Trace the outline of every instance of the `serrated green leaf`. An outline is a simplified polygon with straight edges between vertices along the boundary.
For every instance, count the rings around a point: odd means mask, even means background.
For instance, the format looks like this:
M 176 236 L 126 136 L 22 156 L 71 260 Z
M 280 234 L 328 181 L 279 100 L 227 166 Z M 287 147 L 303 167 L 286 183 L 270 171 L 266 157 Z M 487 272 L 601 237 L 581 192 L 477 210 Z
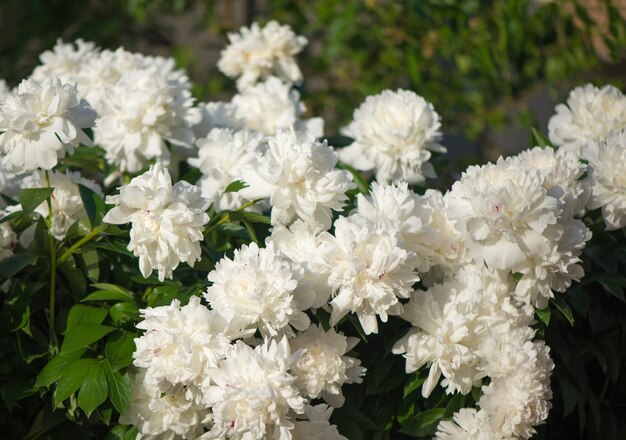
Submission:
M 107 342 L 105 349 L 105 355 L 109 363 L 112 370 L 116 371 L 129 365 L 132 363 L 132 356 L 136 348 L 134 340 L 136 334 L 123 331 Z
M 85 411 L 86 415 L 89 417 L 92 412 L 107 399 L 108 393 L 108 386 L 106 374 L 105 372 L 104 361 L 99 361 L 88 373 L 85 377 L 79 391 L 77 402 L 78 406 Z
M 58 380 L 63 373 L 63 370 L 69 365 L 73 363 L 81 357 L 84 351 L 75 351 L 71 353 L 62 353 L 57 355 L 45 366 L 39 374 L 33 387 L 36 389 L 49 386 Z
M 236 180 L 227 185 L 227 186 L 224 191 L 224 193 L 235 192 L 237 192 L 244 188 L 247 188 L 249 185 L 241 180 Z
M 107 376 L 109 391 L 109 397 L 114 407 L 119 413 L 124 414 L 130 405 L 131 393 L 131 386 L 128 374 L 129 373 L 121 374 L 117 371 L 113 371 L 107 361 L 105 361 L 105 369 Z
M 88 373 L 95 367 L 98 362 L 96 359 L 88 358 L 79 359 L 67 366 L 63 371 L 63 373 L 59 379 L 53 396 L 54 405 L 56 406 L 78 390 L 83 383 Z
M 22 207 L 23 213 L 30 214 L 54 192 L 54 188 L 30 188 L 20 190 L 19 195 L 19 200 Z
M 99 340 L 115 329 L 114 327 L 92 324 L 77 324 L 70 329 L 66 334 L 61 347 L 61 353 L 67 353 L 84 348 Z
M 75 304 L 70 310 L 67 321 L 65 333 L 67 333 L 75 326 L 81 324 L 101 324 L 107 316 L 107 310 L 98 307 L 94 307 L 81 304 Z

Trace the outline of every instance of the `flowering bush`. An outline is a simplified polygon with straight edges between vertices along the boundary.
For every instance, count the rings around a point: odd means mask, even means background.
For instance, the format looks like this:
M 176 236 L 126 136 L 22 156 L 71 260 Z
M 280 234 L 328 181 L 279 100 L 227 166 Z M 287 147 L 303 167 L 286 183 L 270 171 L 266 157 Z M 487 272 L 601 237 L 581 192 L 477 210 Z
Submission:
M 323 120 L 304 117 L 305 107 L 296 86 L 303 78 L 294 58 L 307 42 L 288 27 L 272 22 L 233 34 L 217 66 L 237 82 L 238 92 L 230 102 L 195 103 L 187 76 L 168 59 L 100 49 L 84 41 L 59 45 L 41 56 L 42 65 L 0 101 L 0 131 L 2 211 L 0 221 L 0 281 L 2 285 L 2 418 L 11 436 L 28 438 L 189 439 L 363 439 L 367 438 L 528 439 L 538 433 L 554 405 L 565 415 L 577 407 L 583 419 L 589 406 L 597 433 L 599 399 L 609 399 L 608 386 L 624 386 L 619 374 L 621 356 L 610 342 L 587 342 L 606 378 L 600 395 L 586 377 L 586 362 L 574 344 L 588 320 L 594 332 L 614 332 L 615 323 L 593 316 L 593 302 L 619 300 L 615 310 L 623 310 L 625 279 L 617 272 L 626 255 L 621 232 L 626 216 L 625 144 L 626 96 L 613 87 L 575 89 L 550 122 L 549 140 L 534 131 L 539 146 L 491 164 L 469 166 L 445 193 L 430 187 L 436 175 L 450 176 L 445 167 L 435 172 L 435 159 L 446 152 L 435 107 L 411 90 L 388 91 L 366 98 L 343 133 L 354 141 L 336 150 L 323 137 Z M 595 293 L 575 285 L 580 282 L 607 290 Z

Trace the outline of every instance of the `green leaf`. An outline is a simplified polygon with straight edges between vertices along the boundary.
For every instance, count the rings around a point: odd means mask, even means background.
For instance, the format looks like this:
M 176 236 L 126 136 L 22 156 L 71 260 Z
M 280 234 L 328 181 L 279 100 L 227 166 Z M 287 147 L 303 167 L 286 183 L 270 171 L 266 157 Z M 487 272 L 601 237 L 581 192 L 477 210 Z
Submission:
M 140 321 L 140 315 L 138 307 L 134 303 L 128 302 L 118 302 L 109 308 L 109 313 L 114 324 L 119 325 L 129 321 Z
M 132 363 L 132 356 L 136 348 L 134 340 L 136 334 L 123 331 L 107 342 L 105 349 L 105 355 L 109 363 L 112 370 L 116 371 L 129 365 Z
M 542 133 L 538 130 L 533 127 L 531 127 L 532 141 L 533 145 L 538 146 L 544 146 L 553 147 L 552 144 L 548 138 Z
M 255 212 L 249 211 L 242 211 L 241 213 L 241 217 L 246 221 L 253 223 L 271 224 L 271 222 L 270 218 L 264 215 Z
M 405 398 L 414 391 L 420 388 L 425 381 L 428 375 L 426 370 L 421 370 L 413 374 L 413 379 L 405 385 L 403 394 L 403 398 Z
M 117 301 L 134 302 L 132 295 L 116 291 L 104 290 L 99 290 L 90 294 L 82 300 L 83 302 L 90 301 Z
M 67 366 L 72 364 L 82 356 L 83 351 L 75 351 L 71 353 L 61 353 L 54 357 L 42 370 L 39 374 L 33 387 L 35 389 L 49 386 L 58 380 Z
M 63 353 L 67 353 L 84 348 L 99 340 L 115 329 L 114 327 L 92 324 L 77 324 L 71 328 L 71 330 L 67 332 L 62 344 L 61 351 Z
M 29 189 L 24 189 L 20 190 L 19 195 L 19 200 L 23 210 L 26 214 L 30 214 L 54 192 L 54 188 L 33 188 Z
M 127 373 L 121 374 L 117 371 L 113 371 L 107 361 L 105 361 L 105 370 L 106 372 L 109 390 L 109 397 L 114 407 L 119 413 L 124 414 L 129 407 L 131 396 L 131 386 L 129 377 Z
M 420 437 L 431 436 L 435 433 L 436 429 L 446 410 L 445 408 L 435 408 L 426 410 L 407 420 L 405 424 L 401 427 L 400 432 L 411 436 Z
M 225 188 L 224 193 L 235 192 L 237 192 L 244 188 L 248 187 L 249 185 L 244 182 L 240 180 L 236 180 L 232 182 Z
M 70 310 L 67 321 L 65 333 L 67 334 L 74 326 L 81 324 L 101 324 L 107 316 L 107 310 L 101 308 L 88 306 L 81 304 L 75 304 Z
M 36 263 L 38 258 L 34 255 L 26 253 L 19 253 L 8 256 L 0 261 L 0 283 L 1 283 L 10 278 L 19 272 L 27 266 L 32 265 Z
M 102 220 L 106 212 L 106 206 L 103 199 L 91 189 L 83 185 L 78 184 L 79 193 L 86 211 L 88 217 L 91 224 L 92 228 L 98 225 Z
M 63 373 L 59 379 L 53 398 L 54 404 L 56 406 L 78 390 L 83 383 L 88 373 L 95 368 L 99 361 L 91 358 L 86 358 L 82 359 L 79 359 L 64 369 Z
M 79 407 L 84 410 L 88 418 L 94 410 L 107 399 L 108 391 L 108 385 L 105 370 L 104 361 L 99 361 L 88 373 L 85 377 L 79 392 L 77 402 Z
M 570 326 L 574 326 L 574 319 L 572 311 L 568 303 L 561 298 L 556 296 L 551 302 L 561 313 L 567 320 L 569 322 Z
M 95 283 L 91 286 L 100 290 L 118 293 L 125 296 L 132 301 L 133 299 L 133 293 L 129 290 L 117 285 L 106 283 Z
M 80 253 L 79 255 L 75 255 L 75 258 L 79 258 L 81 260 L 85 270 L 85 274 L 89 280 L 93 282 L 98 280 L 100 273 L 100 269 L 98 252 L 94 249 Z
M 541 309 L 535 308 L 535 312 L 541 322 L 543 322 L 546 327 L 549 325 L 551 313 L 549 307 L 544 308 L 546 309 Z

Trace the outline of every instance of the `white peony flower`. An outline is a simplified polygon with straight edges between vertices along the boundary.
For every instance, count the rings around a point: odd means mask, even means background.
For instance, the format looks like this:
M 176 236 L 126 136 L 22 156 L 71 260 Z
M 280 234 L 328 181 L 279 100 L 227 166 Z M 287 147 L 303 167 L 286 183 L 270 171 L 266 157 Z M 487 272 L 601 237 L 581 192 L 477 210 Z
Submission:
M 34 69 L 31 78 L 40 82 L 54 76 L 59 77 L 62 82 L 76 86 L 78 75 L 85 64 L 98 55 L 98 50 L 94 43 L 78 39 L 73 43 L 65 43 L 59 38 L 52 50 L 44 51 L 39 57 L 41 64 Z
M 212 387 L 209 397 L 214 417 L 214 424 L 208 438 L 226 438 L 234 440 L 253 440 L 265 438 L 279 440 L 291 440 L 294 424 L 291 418 L 292 412 L 303 413 L 305 409 L 305 401 L 299 394 L 294 385 L 295 378 L 289 373 L 289 369 L 299 354 L 292 355 L 286 337 L 279 341 L 269 340 L 253 349 L 240 341 L 236 342 L 219 368 L 207 371 L 217 385 Z
M 332 147 L 328 146 L 326 141 L 320 142 L 310 133 L 297 132 L 292 130 L 278 130 L 276 135 L 267 139 L 268 148 L 253 166 L 244 171 L 244 180 L 250 186 L 239 191 L 242 196 L 251 200 L 269 197 L 272 208 L 271 218 L 272 224 L 281 223 L 288 225 L 298 218 L 310 223 L 319 225 L 320 229 L 329 229 L 332 223 L 332 210 L 340 211 L 347 201 L 346 191 L 356 188 L 348 171 L 335 169 L 337 158 Z
M 533 311 L 531 307 L 519 308 L 511 302 L 510 297 L 514 287 L 513 280 L 483 267 L 470 265 L 461 269 L 456 277 L 431 287 L 428 291 L 417 291 L 409 303 L 405 305 L 402 317 L 416 327 L 394 345 L 393 352 L 406 357 L 406 370 L 408 374 L 429 364 L 429 375 L 422 388 L 422 396 L 428 397 L 443 375 L 442 385 L 446 388 L 447 393 L 459 392 L 463 394 L 470 392 L 472 387 L 480 384 L 482 378 L 486 375 L 480 366 L 485 362 L 479 351 L 484 338 L 488 338 L 491 332 L 508 332 L 512 328 L 527 325 L 532 321 Z
M 606 85 L 600 89 L 591 84 L 587 84 L 583 87 L 577 87 L 570 92 L 566 104 L 560 104 L 556 106 L 556 114 L 552 116 L 548 124 L 549 136 L 551 142 L 557 146 L 571 151 L 578 155 L 582 154 L 581 149 L 588 141 L 601 141 L 613 130 L 618 130 L 626 127 L 626 98 L 619 89 L 610 85 Z
M 154 66 L 132 70 L 124 73 L 118 82 L 107 89 L 107 98 L 102 104 L 94 132 L 95 142 L 106 150 L 106 159 L 111 164 L 119 166 L 121 171 L 136 172 L 140 170 L 152 159 L 164 161 L 170 159 L 166 141 L 176 146 L 190 148 L 194 140 L 194 133 L 191 127 L 201 121 L 201 115 L 198 109 L 192 107 L 193 103 L 188 82 L 185 78 Z
M 439 440 L 504 440 L 503 435 L 499 432 L 492 429 L 489 423 L 489 416 L 486 412 L 478 410 L 474 408 L 463 408 L 454 414 L 453 420 L 443 420 L 439 423 L 434 439 Z
M 37 82 L 31 79 L 22 81 L 18 87 L 16 94 L 7 98 L 0 106 L 0 148 L 4 154 L 1 162 L 9 172 L 20 173 L 34 170 L 38 168 L 49 170 L 56 166 L 58 160 L 63 158 L 67 152 L 71 153 L 79 144 L 91 145 L 91 141 L 82 129 L 93 126 L 95 114 L 85 100 L 80 100 L 76 89 L 68 84 L 64 84 L 56 77 Z
M 230 128 L 235 130 L 239 130 L 245 127 L 244 121 L 238 119 L 235 115 L 235 108 L 233 104 L 229 102 L 211 102 L 207 103 L 200 103 L 197 107 L 201 114 L 201 118 L 199 122 L 192 127 L 195 135 L 196 139 L 206 138 L 213 129 L 218 128 Z
M 354 139 L 354 143 L 338 152 L 342 161 L 364 171 L 375 170 L 376 179 L 381 182 L 406 180 L 410 183 L 420 183 L 427 177 L 436 177 L 433 167 L 428 161 L 432 152 L 446 153 L 446 149 L 438 143 L 441 138 L 440 125 L 440 118 L 431 104 L 413 92 L 399 89 L 395 92 L 386 90 L 377 95 L 367 97 L 364 103 L 355 110 L 352 122 L 341 133 Z
M 13 250 L 17 243 L 17 235 L 12 229 L 8 222 L 3 222 L 5 223 L 0 223 L 0 261 L 7 257 L 13 254 Z M 5 216 L 4 212 L 0 210 L 0 219 Z
M 200 303 L 200 298 L 192 297 L 188 305 L 181 306 L 179 300 L 174 300 L 170 305 L 141 310 L 143 320 L 135 326 L 146 331 L 141 337 L 135 339 L 136 349 L 133 355 L 135 366 L 146 369 L 144 382 L 149 385 L 157 385 L 164 389 L 168 389 L 173 386 L 182 385 L 192 389 L 207 385 L 205 369 L 216 367 L 225 356 L 230 344 L 230 338 L 226 336 L 227 324 L 216 312 L 212 311 Z
M 409 253 L 400 247 L 394 230 L 375 229 L 341 216 L 335 223 L 335 237 L 325 231 L 319 237 L 321 242 L 320 253 L 329 282 L 336 294 L 331 302 L 332 310 L 330 321 L 331 325 L 336 325 L 348 312 L 356 313 L 366 334 L 378 332 L 377 315 L 385 323 L 389 314 L 400 314 L 402 307 L 397 298 L 408 298 L 413 284 L 419 279 L 408 262 Z
M 319 118 L 301 119 L 301 115 L 307 110 L 301 100 L 298 92 L 276 77 L 269 77 L 266 81 L 247 88 L 234 96 L 231 101 L 234 108 L 234 116 L 236 120 L 242 120 L 245 128 L 261 132 L 267 135 L 275 135 L 278 129 L 292 127 L 300 131 L 306 131 L 318 138 L 323 136 L 323 120 Z
M 250 28 L 242 27 L 238 33 L 228 33 L 229 44 L 221 53 L 217 66 L 225 75 L 231 78 L 237 78 L 237 86 L 240 90 L 272 75 L 291 83 L 299 83 L 302 79 L 302 75 L 294 58 L 304 47 L 308 42 L 306 38 L 301 36 L 296 36 L 288 25 L 281 25 L 277 22 L 272 20 L 261 28 L 255 21 Z
M 626 128 L 613 132 L 603 141 L 590 141 L 583 149 L 583 155 L 589 162 L 588 181 L 592 188 L 592 194 L 587 207 L 593 209 L 601 208 L 607 230 L 617 230 L 626 226 Z
M 545 255 L 550 252 L 552 243 L 556 243 L 563 233 L 563 228 L 558 221 L 562 213 L 562 200 L 544 187 L 545 179 L 538 170 L 520 167 L 511 161 L 499 160 L 497 164 L 489 164 L 469 167 L 446 195 L 446 205 L 449 218 L 456 222 L 455 226 L 461 234 L 472 257 L 478 261 L 483 261 L 492 268 L 518 271 L 523 265 L 527 258 Z
M 289 371 L 296 377 L 295 386 L 301 390 L 302 394 L 310 399 L 316 399 L 321 397 L 334 407 L 341 407 L 345 400 L 341 388 L 344 383 L 361 383 L 366 368 L 360 366 L 360 360 L 344 355 L 358 343 L 358 338 L 347 338 L 342 334 L 336 332 L 332 329 L 326 331 L 320 326 L 312 325 L 305 331 L 297 335 L 294 339 L 290 340 L 291 352 L 304 351 Z
M 124 415 L 120 415 L 120 423 L 131 424 L 138 429 L 137 440 L 174 440 L 182 438 L 189 439 L 195 439 L 202 435 L 211 422 L 211 414 L 209 409 L 192 401 L 186 399 L 184 387 L 180 386 L 164 394 L 158 386 L 149 384 L 144 381 L 145 371 L 141 369 L 131 375 L 132 395 L 130 406 Z
M 262 150 L 264 136 L 260 133 L 247 130 L 236 131 L 226 128 L 214 128 L 206 137 L 195 141 L 198 148 L 197 157 L 188 159 L 188 163 L 201 171 L 202 175 L 196 184 L 202 189 L 202 196 L 213 201 L 213 206 L 217 212 L 225 210 L 233 210 L 239 208 L 246 201 L 239 192 L 223 193 L 228 185 L 234 181 L 242 179 L 242 170 L 256 161 L 256 157 Z
M 203 238 L 203 227 L 210 219 L 205 212 L 210 202 L 200 196 L 200 189 L 182 180 L 172 186 L 170 175 L 161 162 L 150 167 L 149 171 L 131 180 L 129 184 L 121 187 L 119 195 L 107 196 L 106 203 L 118 205 L 106 214 L 102 221 L 113 224 L 132 223 L 128 248 L 139 260 L 140 271 L 146 279 L 156 268 L 160 281 L 172 276 L 173 271 L 182 260 L 191 266 L 201 258 L 200 242 Z
M 305 414 L 308 420 L 296 421 L 292 436 L 293 440 L 349 440 L 338 433 L 336 425 L 330 425 L 329 421 L 333 408 L 323 404 L 319 404 L 314 406 L 308 405 L 305 408 Z
M 270 245 L 265 248 L 259 248 L 253 241 L 249 246 L 243 245 L 240 250 L 235 250 L 233 259 L 225 257 L 217 263 L 215 269 L 209 273 L 208 278 L 213 284 L 207 290 L 204 295 L 212 308 L 228 322 L 236 321 L 242 329 L 259 330 L 263 336 L 274 336 L 284 333 L 291 334 L 290 325 L 299 330 L 305 330 L 310 324 L 309 317 L 302 311 L 311 306 L 309 300 L 294 296 L 301 273 L 301 269 Z

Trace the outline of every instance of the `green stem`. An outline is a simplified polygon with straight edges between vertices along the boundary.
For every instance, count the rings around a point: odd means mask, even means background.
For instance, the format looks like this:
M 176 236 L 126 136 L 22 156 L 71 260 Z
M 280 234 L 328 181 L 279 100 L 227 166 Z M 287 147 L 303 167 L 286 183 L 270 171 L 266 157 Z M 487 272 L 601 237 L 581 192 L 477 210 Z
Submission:
M 49 317 L 51 340 L 54 348 L 58 347 L 58 343 L 55 330 L 55 307 L 56 271 L 57 267 L 56 254 L 56 250 L 55 239 L 52 233 L 52 205 L 51 200 L 52 194 L 47 198 L 48 214 L 46 221 L 48 227 L 48 231 L 50 254 L 50 279 L 49 302 Z M 47 188 L 50 188 L 49 170 L 44 171 Z
M 206 229 L 204 234 L 205 236 L 209 234 L 219 227 L 221 225 L 230 221 L 230 217 L 227 213 L 226 215 L 213 225 Z
M 99 225 L 91 231 L 91 232 L 75 243 L 69 248 L 60 256 L 56 262 L 57 266 L 59 266 L 62 264 L 74 253 L 83 245 L 91 240 L 103 231 L 104 231 L 105 227 L 101 225 Z

